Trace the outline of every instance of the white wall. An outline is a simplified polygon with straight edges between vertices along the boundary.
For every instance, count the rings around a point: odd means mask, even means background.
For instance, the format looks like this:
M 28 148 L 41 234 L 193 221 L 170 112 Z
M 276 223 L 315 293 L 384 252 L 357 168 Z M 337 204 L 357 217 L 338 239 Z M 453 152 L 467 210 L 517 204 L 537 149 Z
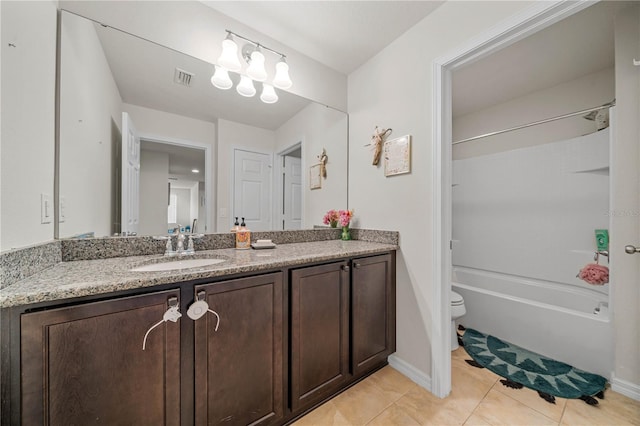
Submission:
M 52 240 L 54 235 L 53 217 L 50 224 L 41 224 L 40 209 L 40 194 L 48 194 L 53 203 L 54 186 L 55 71 L 56 55 L 56 1 L 12 2 L 2 1 L 0 5 L 1 15 L 1 93 L 1 136 L 0 153 L 1 188 L 0 251 Z
M 347 141 L 348 117 L 343 113 L 316 103 L 312 103 L 276 130 L 276 144 L 275 153 L 280 152 L 298 142 L 302 141 L 302 155 L 304 203 L 303 209 L 304 215 L 302 228 L 311 228 L 315 225 L 322 225 L 322 218 L 325 212 L 331 209 L 347 209 Z M 309 190 L 309 167 L 317 163 L 323 148 L 325 148 L 328 158 L 326 167 L 327 171 L 327 178 L 322 180 L 322 189 Z
M 462 116 L 454 117 L 452 131 L 454 141 L 537 121 L 601 105 L 612 101 L 615 97 L 615 77 L 613 68 L 608 68 L 556 86 L 536 92 Z M 595 131 L 595 123 L 578 116 L 507 133 L 456 145 L 453 149 L 453 159 L 459 159 L 567 139 Z
M 233 209 L 231 193 L 233 177 L 233 148 L 239 148 L 264 153 L 273 154 L 275 147 L 275 132 L 269 130 L 225 120 L 218 119 L 218 129 L 217 200 L 218 213 L 224 209 L 227 213 L 227 218 L 217 214 L 217 232 L 228 232 L 234 220 L 230 216 Z
M 139 235 L 163 235 L 167 233 L 168 227 L 167 213 L 168 201 L 168 183 L 169 157 L 167 153 L 153 151 L 141 150 L 140 181 L 140 214 Z
M 205 182 L 205 190 L 207 194 L 207 198 L 211 204 L 211 212 L 212 218 L 208 220 L 206 232 L 211 233 L 216 231 L 212 228 L 215 224 L 216 199 L 215 193 L 217 174 L 216 169 L 217 159 L 216 150 L 217 140 L 215 123 L 195 119 L 135 105 L 124 103 L 123 110 L 129 113 L 140 135 L 193 142 L 208 146 L 210 153 L 209 161 L 211 165 L 211 182 Z M 205 221 L 201 221 L 199 225 L 200 232 L 205 232 Z
M 432 139 L 432 61 L 509 16 L 529 6 L 528 2 L 446 2 L 349 76 L 348 87 L 349 117 L 349 206 L 355 209 L 358 226 L 366 228 L 400 230 L 400 248 L 397 267 L 397 356 L 423 373 L 426 377 L 430 376 L 432 307 L 434 302 L 430 297 L 433 285 L 431 267 L 433 263 L 431 227 L 435 208 L 431 201 L 432 175 L 431 165 Z M 393 129 L 393 137 L 409 134 L 413 135 L 412 150 L 412 173 L 385 178 L 382 168 L 371 166 L 371 150 L 362 146 L 369 142 L 376 126 Z
M 191 212 L 190 207 L 191 195 L 191 191 L 186 188 L 171 188 L 171 194 L 176 195 L 177 199 L 176 219 L 178 224 L 183 228 L 191 224 Z
M 637 281 L 640 274 L 640 256 L 636 254 L 631 256 L 624 253 L 623 245 L 627 244 L 640 245 L 640 221 L 637 210 L 640 193 L 640 181 L 629 177 L 638 175 L 638 166 L 640 162 L 640 126 L 638 118 L 640 114 L 640 68 L 632 65 L 632 58 L 640 59 L 640 5 L 636 3 L 633 7 L 626 8 L 616 17 L 615 24 L 616 74 L 616 122 L 612 165 L 621 164 L 620 157 L 631 158 L 626 164 L 629 168 L 613 167 L 612 172 L 612 195 L 614 212 L 636 212 L 628 215 L 623 213 L 616 216 L 624 228 L 613 227 L 610 240 L 616 242 L 612 249 L 612 259 L 618 266 L 613 271 L 616 275 L 612 277 L 617 285 L 612 289 L 614 306 L 615 350 L 614 386 L 621 384 L 616 380 L 622 380 L 633 385 L 636 399 L 640 398 L 640 309 L 640 286 Z
M 65 199 L 65 221 L 60 224 L 59 235 L 64 238 L 93 231 L 98 236 L 110 235 L 113 231 L 113 223 L 120 219 L 112 217 L 113 198 L 118 192 L 113 188 L 119 182 L 113 174 L 120 169 L 115 153 L 121 142 L 121 121 L 122 101 L 97 35 L 93 23 L 72 15 L 65 15 L 62 24 L 60 102 L 60 197 Z
M 221 52 L 221 44 L 226 35 L 226 28 L 286 54 L 294 86 L 287 91 L 346 111 L 346 76 L 294 50 L 199 2 L 191 1 L 60 1 L 62 8 L 96 20 L 211 63 L 215 63 Z M 266 69 L 274 69 L 278 58 L 274 55 L 266 54 Z M 273 78 L 272 72 L 268 78 Z

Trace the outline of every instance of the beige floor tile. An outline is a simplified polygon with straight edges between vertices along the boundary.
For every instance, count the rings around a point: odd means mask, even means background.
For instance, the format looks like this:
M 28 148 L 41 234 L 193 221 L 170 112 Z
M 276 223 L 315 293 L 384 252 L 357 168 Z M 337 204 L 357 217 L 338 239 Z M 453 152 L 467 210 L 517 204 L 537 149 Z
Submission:
M 561 422 L 561 425 L 640 425 L 640 403 L 608 389 L 605 393 L 605 400 L 599 400 L 598 406 L 590 406 L 581 400 L 571 399 L 567 401 L 566 406 Z
M 332 401 L 328 401 L 328 402 L 317 408 L 313 411 L 297 421 L 292 425 L 297 426 L 351 426 L 351 424 L 339 411 Z
M 393 403 L 393 399 L 388 395 L 379 387 L 369 380 L 364 380 L 336 397 L 332 401 L 345 418 L 351 423 L 355 425 L 364 425 L 375 418 Z
M 482 416 L 474 414 L 472 414 L 467 420 L 464 424 L 464 426 L 493 426 L 492 424 L 487 422 Z
M 491 386 L 469 377 L 463 386 L 454 387 L 451 393 L 447 398 L 441 399 L 436 397 L 426 390 L 421 388 L 417 385 L 395 403 L 398 407 L 402 409 L 422 425 L 462 425 L 467 419 L 482 399 Z
M 390 366 L 386 366 L 368 378 L 366 380 L 371 382 L 381 389 L 386 396 L 392 401 L 396 401 L 410 390 L 415 384 L 408 378 Z
M 513 399 L 508 396 L 501 393 L 493 388 L 482 401 L 473 413 L 473 416 L 468 420 L 473 422 L 473 418 L 492 425 L 557 425 L 558 423 L 520 402 Z
M 541 398 L 537 392 L 531 389 L 525 387 L 521 389 L 514 389 L 506 387 L 498 380 L 494 386 L 493 389 L 516 400 L 533 409 L 556 422 L 560 422 L 563 412 L 568 399 L 556 397 L 555 404 L 550 403 Z
M 463 359 L 452 359 L 451 363 L 452 373 L 452 387 L 463 386 L 467 379 L 474 379 L 488 385 L 489 387 L 493 386 L 501 377 L 485 368 L 479 368 L 471 366 L 464 361 L 472 358 L 468 357 Z
M 410 416 L 403 410 L 393 403 L 392 405 L 366 425 L 369 426 L 419 426 L 419 423 Z

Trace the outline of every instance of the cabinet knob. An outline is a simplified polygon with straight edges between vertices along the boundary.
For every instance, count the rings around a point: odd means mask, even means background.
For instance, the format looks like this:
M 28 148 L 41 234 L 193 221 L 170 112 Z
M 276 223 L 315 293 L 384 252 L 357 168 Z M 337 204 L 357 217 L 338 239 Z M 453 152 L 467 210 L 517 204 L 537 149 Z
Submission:
M 343 271 L 348 272 L 350 271 L 350 267 L 347 265 L 343 265 L 342 268 Z
M 356 269 L 361 267 L 361 264 L 359 263 L 354 263 L 354 268 L 356 268 Z

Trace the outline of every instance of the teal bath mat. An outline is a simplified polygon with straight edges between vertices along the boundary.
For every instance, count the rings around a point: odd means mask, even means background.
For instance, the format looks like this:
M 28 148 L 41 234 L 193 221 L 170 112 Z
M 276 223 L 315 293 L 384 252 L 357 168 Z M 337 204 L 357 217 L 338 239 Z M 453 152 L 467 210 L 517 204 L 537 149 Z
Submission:
M 502 382 L 505 386 L 518 389 L 524 386 L 537 391 L 542 398 L 551 403 L 555 403 L 555 396 L 564 398 L 581 399 L 591 405 L 595 405 L 599 402 L 593 397 L 604 398 L 604 391 L 607 381 L 604 377 L 583 371 L 561 362 L 543 356 L 486 334 L 467 328 L 461 339 L 465 350 L 472 357 L 474 361 L 466 361 L 471 365 L 481 368 L 485 368 L 505 378 Z

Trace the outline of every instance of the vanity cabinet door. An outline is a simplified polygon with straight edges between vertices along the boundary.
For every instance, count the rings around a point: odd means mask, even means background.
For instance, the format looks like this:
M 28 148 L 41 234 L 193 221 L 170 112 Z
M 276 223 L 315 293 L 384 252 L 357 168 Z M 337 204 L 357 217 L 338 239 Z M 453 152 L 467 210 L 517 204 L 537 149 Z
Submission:
M 72 306 L 21 315 L 21 401 L 22 425 L 75 425 L 97 424 L 112 425 L 177 425 L 180 421 L 180 322 L 165 322 L 150 332 L 146 344 L 146 351 L 142 349 L 143 339 L 148 329 L 162 319 L 167 308 L 169 299 L 178 300 L 179 290 L 172 290 L 150 294 Z
M 218 313 L 220 321 L 216 332 L 217 317 L 210 312 L 195 321 L 195 375 L 196 425 L 230 425 L 271 424 L 280 421 L 284 414 L 284 400 L 283 365 L 284 361 L 283 288 L 282 272 L 195 286 L 196 299 L 206 301 L 210 309 Z
M 294 412 L 307 408 L 339 390 L 349 377 L 349 275 L 347 262 L 338 262 L 330 264 L 303 268 L 291 271 L 290 295 L 291 301 L 291 407 Z
M 360 376 L 383 364 L 389 355 L 395 351 L 395 274 L 391 254 L 353 259 L 352 280 L 352 371 L 355 376 Z

